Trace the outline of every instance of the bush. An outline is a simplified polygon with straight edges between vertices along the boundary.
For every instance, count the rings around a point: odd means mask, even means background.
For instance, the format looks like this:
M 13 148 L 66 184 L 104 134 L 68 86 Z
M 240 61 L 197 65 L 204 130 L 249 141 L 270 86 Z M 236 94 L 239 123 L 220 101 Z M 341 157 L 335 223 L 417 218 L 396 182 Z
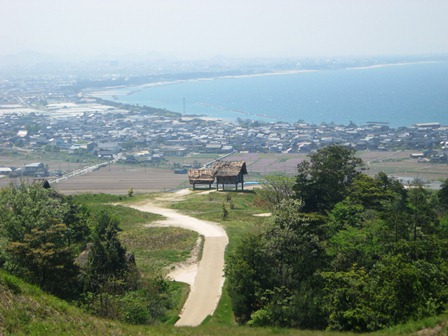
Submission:
M 18 285 L 18 280 L 17 278 L 7 274 L 4 274 L 2 278 L 2 281 L 6 286 L 9 290 L 15 294 L 20 294 L 21 292 L 21 288 L 19 284 Z
M 134 324 L 145 324 L 149 322 L 150 316 L 147 303 L 141 293 L 137 292 L 130 292 L 125 295 L 122 300 L 122 320 L 127 323 Z
M 271 313 L 266 309 L 260 309 L 251 314 L 251 320 L 246 323 L 250 326 L 255 327 L 261 327 L 270 325 L 272 323 L 271 318 Z
M 223 202 L 222 208 L 222 212 L 221 216 L 222 220 L 227 220 L 229 216 L 229 214 L 225 204 Z

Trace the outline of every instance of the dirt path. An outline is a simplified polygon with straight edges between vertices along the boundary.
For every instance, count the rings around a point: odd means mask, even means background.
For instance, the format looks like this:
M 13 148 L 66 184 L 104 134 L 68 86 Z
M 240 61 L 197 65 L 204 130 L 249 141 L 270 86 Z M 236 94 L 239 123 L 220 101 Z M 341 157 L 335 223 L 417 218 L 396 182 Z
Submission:
M 202 257 L 198 265 L 193 264 L 175 271 L 168 275 L 175 280 L 189 283 L 191 287 L 190 293 L 180 315 L 180 319 L 177 321 L 176 326 L 197 326 L 209 315 L 213 314 L 221 295 L 222 288 L 224 281 L 223 271 L 224 267 L 224 254 L 228 239 L 226 232 L 222 227 L 215 223 L 205 221 L 181 214 L 176 211 L 158 206 L 155 202 L 150 201 L 130 206 L 133 208 L 143 211 L 159 214 L 167 218 L 153 224 L 159 226 L 172 226 L 179 227 L 195 231 L 204 236 L 204 243 Z M 176 196 L 182 196 L 186 192 L 181 192 Z M 174 197 L 168 200 L 173 201 Z

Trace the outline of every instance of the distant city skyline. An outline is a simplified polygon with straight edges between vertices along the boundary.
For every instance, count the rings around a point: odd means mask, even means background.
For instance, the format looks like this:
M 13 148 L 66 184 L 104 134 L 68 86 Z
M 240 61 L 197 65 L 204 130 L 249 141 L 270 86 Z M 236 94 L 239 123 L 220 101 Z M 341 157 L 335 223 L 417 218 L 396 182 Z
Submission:
M 309 0 L 229 0 L 225 1 L 211 0 L 89 0 L 70 1 L 66 0 L 17 0 L 2 2 L 0 17 L 0 56 L 29 51 L 55 55 L 97 56 L 103 54 L 115 55 L 121 57 L 128 55 L 151 55 L 181 59 L 201 59 L 217 57 L 258 58 L 405 55 L 439 54 L 448 52 L 448 0 Z

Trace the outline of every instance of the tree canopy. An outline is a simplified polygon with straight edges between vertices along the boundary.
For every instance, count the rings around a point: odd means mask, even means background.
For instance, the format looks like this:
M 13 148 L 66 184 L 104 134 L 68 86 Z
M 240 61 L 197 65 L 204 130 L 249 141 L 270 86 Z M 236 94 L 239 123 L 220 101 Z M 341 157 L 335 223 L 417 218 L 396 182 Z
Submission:
M 359 171 L 362 166 L 362 160 L 356 157 L 353 149 L 337 145 L 323 148 L 309 155 L 309 161 L 303 161 L 298 166 L 298 172 L 294 189 L 297 198 L 302 200 L 304 204 L 303 209 L 306 212 L 317 212 L 324 213 L 329 210 L 338 202 L 342 201 L 347 195 L 348 188 L 359 174 Z
M 40 184 L 21 184 L 0 190 L 0 241 L 6 246 L 0 255 L 0 265 L 9 272 L 37 285 L 43 289 L 62 298 L 73 300 L 90 312 L 108 318 L 118 318 L 131 323 L 147 323 L 163 316 L 169 303 L 166 297 L 166 280 L 159 278 L 140 280 L 133 256 L 127 253 L 119 239 L 119 221 L 106 211 L 84 206 L 74 202 L 71 197 L 62 195 L 50 189 L 45 189 Z
M 330 146 L 310 155 L 310 160 L 299 164 L 295 187 L 295 198 L 282 201 L 275 208 L 273 222 L 255 236 L 247 237 L 230 255 L 227 268 L 228 282 L 233 286 L 229 294 L 239 322 L 257 325 L 300 327 L 310 329 L 349 330 L 358 332 L 371 331 L 441 313 L 448 307 L 448 234 L 444 200 L 447 182 L 438 193 L 434 194 L 419 186 L 407 189 L 383 173 L 371 178 L 361 171 L 362 163 L 351 149 L 339 146 Z

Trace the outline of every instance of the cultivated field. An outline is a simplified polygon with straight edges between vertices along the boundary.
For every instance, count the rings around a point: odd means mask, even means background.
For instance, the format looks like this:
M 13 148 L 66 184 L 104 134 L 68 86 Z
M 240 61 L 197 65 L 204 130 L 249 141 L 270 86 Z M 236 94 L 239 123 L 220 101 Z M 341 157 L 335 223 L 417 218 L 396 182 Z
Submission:
M 440 164 L 422 163 L 415 159 L 410 158 L 411 151 L 399 151 L 393 152 L 371 151 L 358 152 L 358 156 L 363 159 L 367 169 L 366 173 L 370 175 L 374 175 L 381 171 L 396 177 L 401 177 L 418 178 L 429 181 L 439 181 L 448 178 L 448 164 Z M 249 153 L 245 154 L 239 153 L 226 158 L 226 160 L 245 160 L 249 174 L 254 173 L 263 175 L 270 173 L 283 173 L 294 176 L 297 172 L 297 164 L 306 159 L 307 154 L 278 154 L 274 153 L 266 154 Z
M 89 193 L 127 194 L 129 189 L 133 187 L 134 193 L 145 193 L 175 189 L 185 187 L 188 182 L 187 175 L 182 175 L 174 174 L 172 170 L 126 165 L 127 166 L 117 165 L 112 165 L 109 167 L 105 167 L 91 173 L 73 178 L 57 184 L 53 184 L 52 188 L 64 194 L 72 194 L 88 192 Z M 12 179 L 6 177 L 0 179 L 0 187 L 8 186 L 12 182 L 20 182 L 20 178 Z M 32 178 L 24 179 L 31 182 Z
M 174 174 L 172 170 L 144 167 L 133 165 L 112 165 L 109 167 L 105 167 L 91 173 L 73 178 L 58 184 L 54 185 L 54 189 L 67 194 L 87 192 L 95 193 L 100 192 L 114 194 L 126 194 L 131 187 L 135 193 L 144 193 L 177 189 L 181 187 L 185 187 L 188 182 L 187 175 Z
M 170 190 L 189 187 L 187 174 L 174 174 L 172 169 L 155 168 L 138 165 L 125 165 L 119 164 L 105 167 L 91 173 L 81 176 L 53 185 L 54 189 L 66 194 L 70 194 L 86 192 L 99 192 L 115 194 L 126 194 L 131 187 L 135 193 L 143 193 Z M 410 158 L 411 151 L 383 152 L 366 151 L 357 153 L 365 162 L 368 174 L 373 175 L 381 171 L 396 177 L 409 178 L 418 178 L 429 181 L 441 181 L 448 178 L 448 165 L 442 164 L 421 163 L 416 160 Z M 236 153 L 224 159 L 227 160 L 244 160 L 247 166 L 248 174 L 245 178 L 246 181 L 257 181 L 263 175 L 275 173 L 286 174 L 292 176 L 297 173 L 297 164 L 308 158 L 306 154 L 254 153 Z M 49 165 L 50 170 L 59 170 L 68 171 L 81 168 L 86 164 L 59 161 L 54 159 L 36 158 L 18 158 L 1 155 L 0 160 L 0 165 L 20 167 L 27 163 L 41 161 Z M 175 162 L 180 165 L 196 162 L 204 163 L 209 162 L 216 158 L 216 154 L 203 157 L 194 156 L 169 159 L 169 165 L 173 166 Z M 12 182 L 19 182 L 19 180 L 2 177 L 0 181 L 0 188 L 6 186 Z

